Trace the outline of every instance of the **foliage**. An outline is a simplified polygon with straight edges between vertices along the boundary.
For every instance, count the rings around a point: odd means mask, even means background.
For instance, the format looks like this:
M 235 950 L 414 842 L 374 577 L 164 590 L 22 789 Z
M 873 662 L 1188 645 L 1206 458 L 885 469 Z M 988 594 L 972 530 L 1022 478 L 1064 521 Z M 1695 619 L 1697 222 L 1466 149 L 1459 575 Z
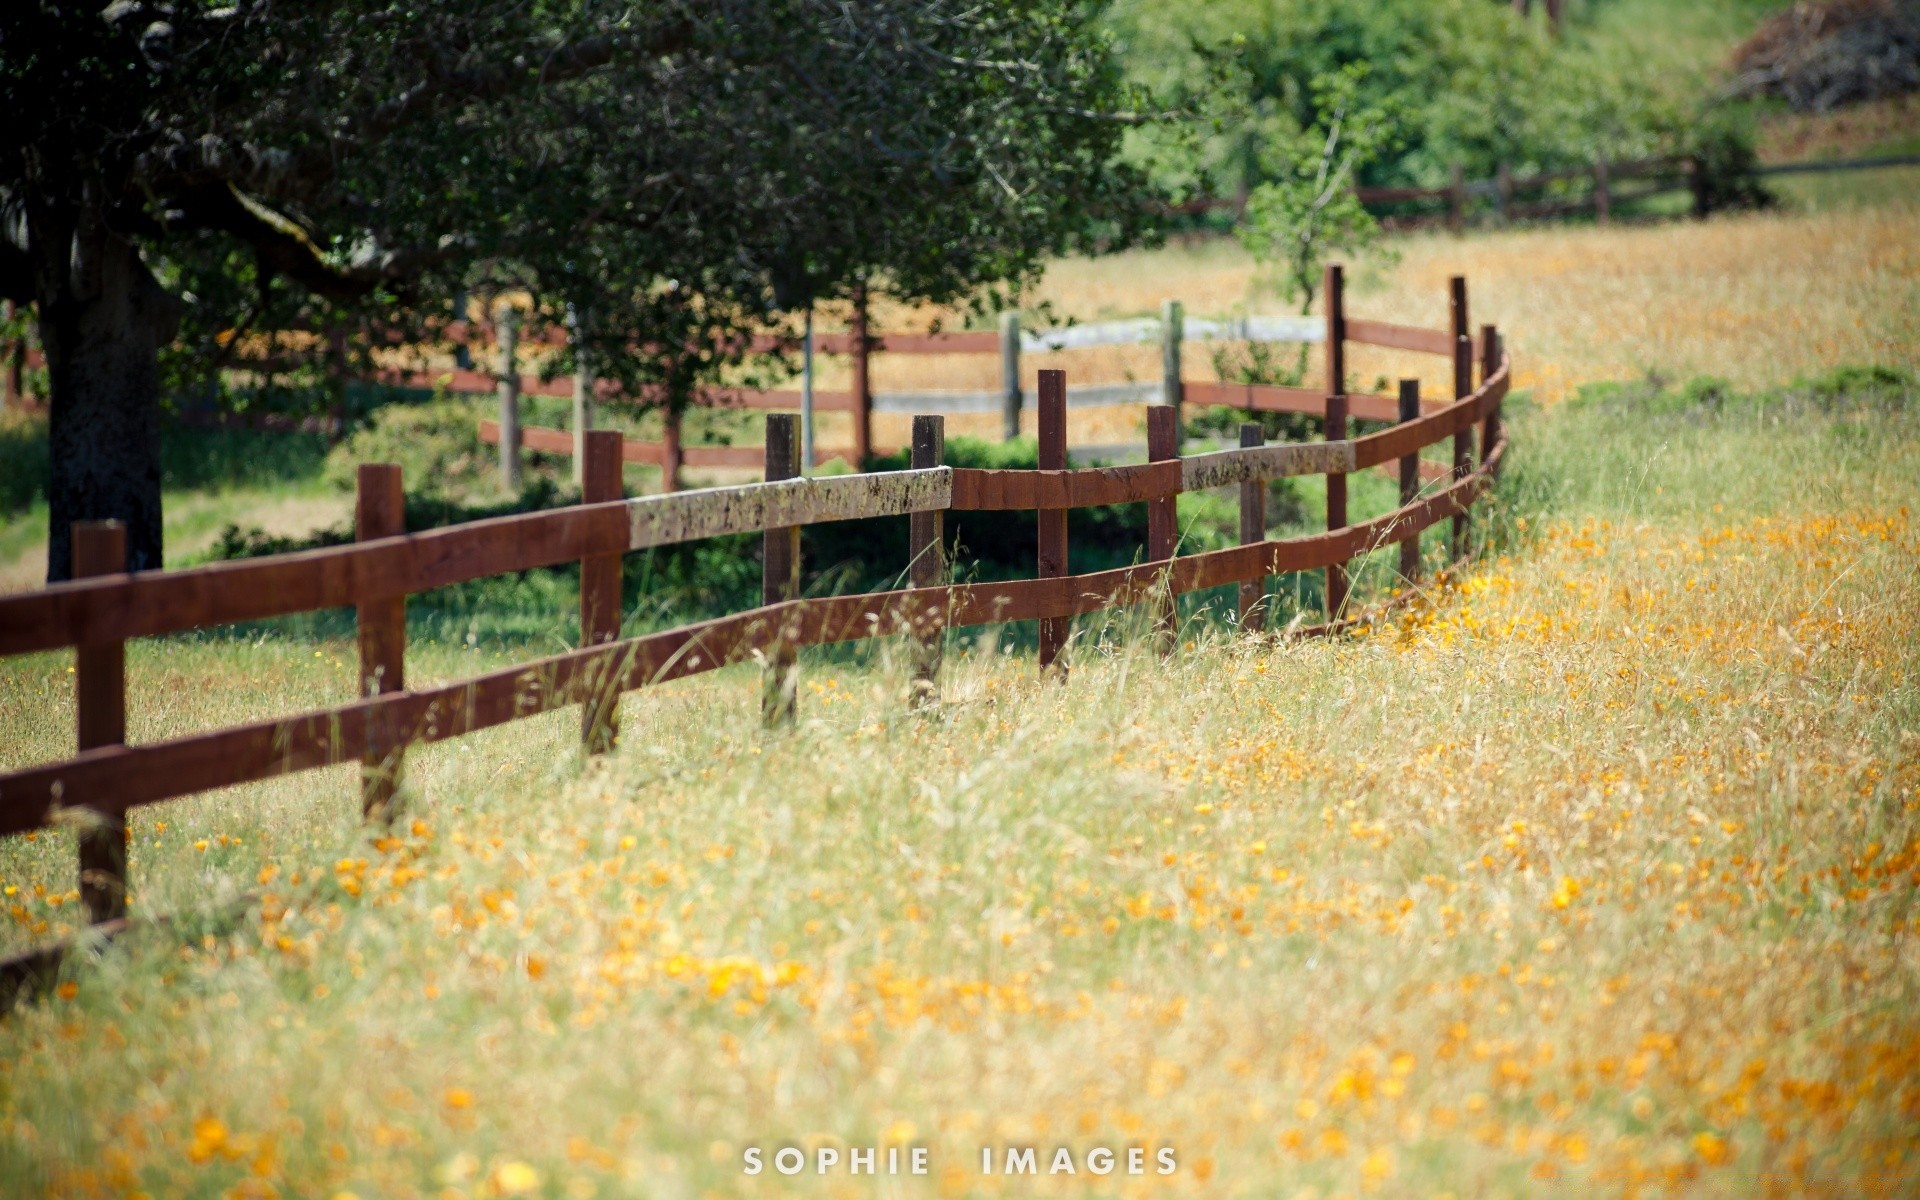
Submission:
M 1089 0 L 1027 0 L 985 7 L 944 0 L 888 0 L 849 8 L 816 0 L 519 3 L 514 0 L 411 9 L 383 0 L 174 6 L 124 0 L 100 10 L 74 5 L 14 5 L 0 11 L 0 101 L 14 134 L 0 148 L 0 290 L 67 331 L 48 340 L 55 396 L 93 397 L 144 429 L 162 383 L 178 387 L 243 356 L 324 385 L 348 356 L 433 333 L 461 297 L 530 296 L 532 331 L 571 324 L 595 374 L 637 404 L 673 407 L 750 356 L 750 338 L 802 304 L 869 291 L 948 303 L 1034 277 L 1048 256 L 1142 237 L 1152 212 L 1142 173 L 1115 161 L 1126 130 L 1157 115 L 1122 72 Z M 73 454 L 54 456 L 53 521 L 96 503 L 138 509 L 134 559 L 158 561 L 158 501 L 137 435 L 97 446 L 81 422 Z M 68 380 L 106 360 L 69 354 L 83 326 L 136 361 L 187 333 L 164 378 L 123 370 L 97 390 Z M 125 457 L 111 497 L 68 462 L 115 449 Z
M 45 416 L 16 412 L 0 413 L 0 514 L 9 515 L 22 511 L 44 497 L 48 450 Z
M 1312 84 L 1318 121 L 1276 152 L 1277 176 L 1253 190 L 1239 237 L 1254 256 L 1277 272 L 1281 294 L 1304 314 L 1310 312 L 1327 262 L 1335 255 L 1355 255 L 1370 249 L 1380 236 L 1380 225 L 1360 203 L 1353 191 L 1357 177 L 1393 145 L 1399 105 L 1392 101 L 1363 105 L 1359 94 L 1369 70 L 1364 64 L 1351 64 L 1330 76 L 1317 77 Z
M 423 493 L 458 495 L 494 488 L 497 475 L 497 451 L 479 441 L 474 405 L 464 400 L 444 399 L 416 405 L 390 405 L 375 411 L 365 425 L 334 449 L 328 458 L 327 477 L 336 488 L 352 490 L 357 464 L 375 462 L 400 464 L 404 482 Z
M 1709 63 L 1680 72 L 1647 55 L 1623 53 L 1578 22 L 1560 42 L 1549 38 L 1542 22 L 1524 23 L 1506 5 L 1477 0 L 1384 0 L 1359 6 L 1335 0 L 1228 0 L 1204 6 L 1170 6 L 1127 0 L 1115 6 L 1113 22 L 1135 76 L 1156 86 L 1217 69 L 1223 59 L 1238 65 L 1235 117 L 1205 146 L 1192 170 L 1206 172 L 1228 194 L 1248 195 L 1263 183 L 1286 178 L 1301 133 L 1327 124 L 1327 97 L 1315 84 L 1357 64 L 1367 68 L 1357 92 L 1361 106 L 1403 105 L 1405 119 L 1393 148 L 1356 171 L 1363 186 L 1445 187 L 1455 164 L 1470 178 L 1491 179 L 1502 162 L 1518 174 L 1589 164 L 1601 156 L 1617 161 L 1690 150 L 1689 131 L 1706 98 Z

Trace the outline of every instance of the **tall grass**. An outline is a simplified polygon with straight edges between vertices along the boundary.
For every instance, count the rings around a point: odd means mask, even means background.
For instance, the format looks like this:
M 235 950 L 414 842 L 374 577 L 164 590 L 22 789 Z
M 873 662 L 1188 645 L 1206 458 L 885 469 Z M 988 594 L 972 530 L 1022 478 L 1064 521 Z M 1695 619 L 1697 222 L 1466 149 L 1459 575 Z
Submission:
M 618 751 L 583 764 L 569 712 L 518 724 L 412 755 L 405 814 L 389 837 L 360 831 L 348 771 L 323 772 L 140 811 L 133 844 L 136 911 L 206 911 L 246 887 L 264 895 L 236 932 L 132 937 L 0 1025 L 0 1189 L 19 1194 L 477 1196 L 936 1195 L 1905 1195 L 1920 1187 L 1920 980 L 1912 952 L 1920 871 L 1920 575 L 1920 434 L 1908 389 L 1804 389 L 1756 398 L 1704 385 L 1684 393 L 1619 387 L 1515 416 L 1516 458 L 1495 517 L 1501 550 L 1392 628 L 1342 643 L 1273 644 L 1195 623 L 1163 660 L 1126 616 L 1084 637 L 1064 685 L 987 643 L 950 659 L 937 714 L 910 711 L 900 650 L 807 666 L 797 729 L 759 732 L 757 677 L 743 668 L 629 697 Z M 337 698 L 352 687 L 349 644 L 138 643 L 131 664 L 136 739 Z M 0 752 L 12 764 L 62 753 L 71 728 L 64 657 L 39 656 L 0 674 Z M 0 846 L 16 945 L 73 923 L 71 843 L 46 835 Z M 742 1176 L 743 1147 L 926 1145 L 929 1177 Z M 979 1174 L 980 1146 L 1071 1147 L 1080 1173 L 1019 1180 Z M 1087 1175 L 1086 1149 L 1174 1146 L 1176 1175 Z M 475 670 L 487 652 L 438 646 L 408 661 L 422 681 Z

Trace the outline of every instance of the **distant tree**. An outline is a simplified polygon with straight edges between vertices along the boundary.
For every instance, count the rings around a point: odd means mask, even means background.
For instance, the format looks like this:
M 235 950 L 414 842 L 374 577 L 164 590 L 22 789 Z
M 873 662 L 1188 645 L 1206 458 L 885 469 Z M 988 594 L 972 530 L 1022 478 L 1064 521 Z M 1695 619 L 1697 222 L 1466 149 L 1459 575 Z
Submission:
M 1260 263 L 1274 271 L 1281 293 L 1304 314 L 1311 312 L 1326 266 L 1334 255 L 1353 255 L 1373 247 L 1381 235 L 1379 223 L 1360 203 L 1354 190 L 1359 172 L 1395 142 L 1395 120 L 1390 105 L 1364 102 L 1360 95 L 1367 68 L 1356 64 L 1314 80 L 1315 107 L 1322 121 L 1265 149 L 1273 161 L 1265 172 L 1271 179 L 1252 190 L 1238 237 Z M 1301 345 L 1295 369 L 1272 381 L 1297 384 L 1306 372 L 1307 346 Z M 1254 363 L 1264 373 L 1271 373 L 1270 364 Z
M 1087 0 L 876 0 L 853 6 L 822 0 L 561 0 L 412 5 L 366 0 L 69 3 L 41 0 L 0 9 L 0 106 L 10 125 L 0 148 L 0 296 L 34 304 L 51 377 L 50 581 L 68 575 L 70 522 L 110 516 L 128 522 L 131 566 L 159 566 L 161 355 L 185 325 L 215 357 L 247 327 L 442 318 L 461 286 L 510 279 L 534 289 L 538 321 L 578 307 L 598 374 L 668 403 L 745 354 L 746 334 L 797 301 L 843 292 L 858 272 L 903 295 L 945 300 L 1032 274 L 1049 254 L 1141 233 L 1142 176 L 1113 162 L 1126 129 L 1145 119 Z

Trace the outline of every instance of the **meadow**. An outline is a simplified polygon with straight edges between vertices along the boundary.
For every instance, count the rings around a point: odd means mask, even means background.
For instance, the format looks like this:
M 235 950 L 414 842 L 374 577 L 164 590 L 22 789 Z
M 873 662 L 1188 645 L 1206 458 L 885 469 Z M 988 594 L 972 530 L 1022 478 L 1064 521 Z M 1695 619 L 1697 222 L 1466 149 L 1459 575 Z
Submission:
M 909 708 L 905 647 L 804 655 L 798 727 L 761 731 L 758 674 L 746 666 L 628 696 L 616 752 L 585 761 L 569 711 L 416 751 L 393 828 L 362 828 L 352 771 L 328 770 L 139 810 L 132 824 L 133 911 L 176 919 L 107 947 L 0 1021 L 0 1194 L 61 1196 L 295 1197 L 1148 1196 L 1912 1195 L 1920 1192 L 1920 571 L 1919 204 L 1818 204 L 1794 209 L 1694 223 L 1410 237 L 1355 278 L 1353 312 L 1436 326 L 1450 273 L 1472 278 L 1475 318 L 1506 330 L 1519 372 L 1509 472 L 1478 522 L 1479 557 L 1361 636 L 1313 643 L 1249 637 L 1215 614 L 1191 612 L 1175 654 L 1157 656 L 1133 612 L 1082 625 L 1066 682 L 1043 681 L 1013 635 L 955 647 L 937 712 Z M 357 678 L 348 626 L 322 624 L 136 642 L 129 650 L 130 737 L 138 742 L 345 700 Z M 1042 297 L 1083 318 L 1145 314 L 1173 295 L 1202 315 L 1277 307 L 1244 254 L 1215 241 L 1054 268 Z M 288 533 L 348 498 L 327 485 L 324 446 L 238 453 L 169 512 L 179 554 L 200 552 L 221 516 L 272 513 Z M 65 829 L 0 841 L 0 947 L 15 951 L 77 930 L 72 837 Z M 60 758 L 72 745 L 71 655 L 0 663 L 0 768 Z M 554 617 L 507 642 L 416 624 L 409 681 L 445 682 L 569 643 L 571 593 L 545 582 Z M 876 387 L 973 386 L 965 360 L 882 359 Z M 846 1175 L 852 1149 L 925 1148 L 928 1175 Z M 1062 362 L 1081 379 L 1157 374 L 1157 363 L 1099 350 Z M 806 1173 L 745 1175 L 745 1150 L 804 1149 Z M 1091 1149 L 1145 1150 L 1145 1173 L 1091 1174 Z M 1355 373 L 1391 379 L 1414 363 L 1359 348 Z M 0 538 L 24 587 L 32 538 L 11 524 Z M 1081 439 L 1128 440 L 1135 413 L 1104 430 L 1073 411 Z M 1037 1177 L 998 1173 L 1019 1147 L 1037 1150 Z M 1076 1173 L 1046 1173 L 1064 1146 Z

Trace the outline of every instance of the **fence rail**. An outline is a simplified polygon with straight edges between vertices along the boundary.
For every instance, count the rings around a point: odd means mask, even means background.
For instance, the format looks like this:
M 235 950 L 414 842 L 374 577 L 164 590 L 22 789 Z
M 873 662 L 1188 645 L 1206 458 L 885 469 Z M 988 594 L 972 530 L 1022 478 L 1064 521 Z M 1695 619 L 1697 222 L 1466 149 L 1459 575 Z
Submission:
M 774 416 L 762 455 L 769 482 L 632 498 L 620 497 L 621 437 L 607 430 L 587 435 L 585 502 L 564 509 L 496 518 L 413 534 L 399 533 L 400 469 L 379 463 L 361 466 L 356 544 L 176 571 L 125 574 L 123 531 L 112 522 L 75 525 L 76 579 L 0 600 L 0 656 L 76 647 L 77 755 L 0 775 L 0 835 L 35 831 L 82 809 L 81 888 L 90 921 L 117 929 L 125 916 L 127 812 L 142 805 L 329 765 L 362 763 L 362 801 L 371 819 L 387 818 L 409 745 L 435 742 L 570 705 L 582 709 L 582 741 L 591 753 L 614 744 L 620 694 L 759 657 L 767 674 L 764 715 L 771 724 L 793 719 L 796 647 L 901 635 L 913 640 L 916 703 L 937 701 L 941 635 L 950 628 L 1040 620 L 1042 670 L 1061 672 L 1067 619 L 1118 605 L 1153 603 L 1169 635 L 1175 595 L 1239 583 L 1241 625 L 1261 629 L 1267 576 L 1313 570 L 1328 572 L 1327 632 L 1349 622 L 1344 573 L 1352 560 L 1399 543 L 1403 575 L 1418 578 L 1420 532 L 1452 519 L 1455 555 L 1464 551 L 1467 512 L 1491 484 L 1507 444 L 1498 419 L 1511 368 L 1493 327 L 1468 334 L 1464 280 L 1453 283 L 1450 331 L 1426 331 L 1343 317 L 1339 268 L 1329 270 L 1331 371 L 1319 403 L 1329 436 L 1321 442 L 1259 445 L 1259 426 L 1244 426 L 1241 448 L 1180 457 L 1171 407 L 1150 408 L 1150 462 L 1135 466 L 1064 469 L 1067 407 L 1064 372 L 1040 373 L 1041 470 L 978 470 L 945 466 L 943 418 L 917 415 L 910 470 L 799 479 L 794 418 Z M 125 745 L 125 640 L 350 605 L 358 611 L 362 699 L 309 712 L 146 744 Z M 580 560 L 582 648 L 436 688 L 404 686 L 404 597 L 439 586 Z M 766 540 L 763 606 L 666 631 L 619 639 L 620 554 L 717 535 L 757 533 Z M 870 594 L 798 599 L 798 529 L 814 522 L 909 515 L 912 525 L 911 588 Z M 1446 355 L 1454 366 L 1454 398 L 1423 407 L 1417 380 L 1403 381 L 1394 426 L 1361 437 L 1345 437 L 1344 344 L 1359 339 Z M 948 583 L 942 520 L 949 511 L 1034 510 L 1042 532 L 1035 579 L 979 584 Z M 1146 560 L 1129 568 L 1072 575 L 1063 524 L 1070 508 L 1142 501 L 1151 509 Z M 1203 553 L 1177 554 L 1171 504 L 1180 493 L 1240 485 L 1243 544 Z M 1325 533 L 1269 540 L 1260 506 L 1269 479 L 1323 473 L 1330 495 Z M 1370 520 L 1349 524 L 1343 503 L 1347 473 L 1397 462 L 1402 476 L 1401 506 Z M 1421 495 L 1420 450 L 1452 440 L 1455 457 L 1436 487 Z M 16 960 L 44 970 L 46 950 Z

